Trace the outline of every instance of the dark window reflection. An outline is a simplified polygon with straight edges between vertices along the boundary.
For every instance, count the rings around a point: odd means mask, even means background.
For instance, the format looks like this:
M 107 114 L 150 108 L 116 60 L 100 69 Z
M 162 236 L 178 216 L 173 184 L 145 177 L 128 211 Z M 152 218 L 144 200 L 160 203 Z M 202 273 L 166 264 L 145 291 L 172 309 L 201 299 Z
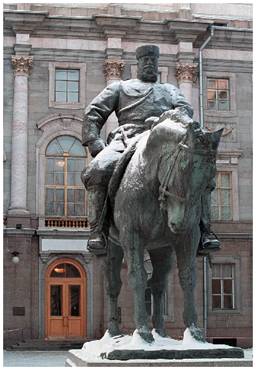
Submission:
M 50 293 L 51 297 L 50 299 L 51 303 L 51 316 L 62 316 L 62 286 L 60 285 L 53 285 L 52 284 Z
M 56 266 L 52 271 L 50 276 L 53 277 L 66 278 L 64 277 L 71 278 L 69 277 L 74 278 L 80 277 L 80 274 L 77 268 L 71 264 L 68 264 L 64 263 Z
M 80 286 L 78 285 L 71 285 L 70 287 L 69 285 L 70 303 L 70 315 L 73 316 L 80 316 Z

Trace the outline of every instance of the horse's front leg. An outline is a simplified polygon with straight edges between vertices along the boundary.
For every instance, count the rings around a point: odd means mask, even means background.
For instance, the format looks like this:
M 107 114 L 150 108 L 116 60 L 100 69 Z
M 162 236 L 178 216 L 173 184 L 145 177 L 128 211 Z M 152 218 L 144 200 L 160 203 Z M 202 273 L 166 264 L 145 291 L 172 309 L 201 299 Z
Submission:
M 111 336 L 115 336 L 120 334 L 118 319 L 118 297 L 121 289 L 122 283 L 120 276 L 121 266 L 123 258 L 123 251 L 121 247 L 115 245 L 109 241 L 108 244 L 108 251 L 106 261 L 105 271 L 106 281 L 106 288 L 108 300 L 108 329 Z
M 152 315 L 153 326 L 158 334 L 163 337 L 166 336 L 164 318 L 164 296 L 166 292 L 168 275 L 170 271 L 172 263 L 172 249 L 166 248 L 160 250 L 155 250 L 149 251 L 149 253 L 153 268 L 153 273 L 151 278 L 149 281 L 149 285 L 151 289 L 153 297 L 153 317 Z
M 146 283 L 147 279 L 147 275 L 144 266 L 144 254 L 143 241 L 139 237 L 135 231 L 131 232 L 131 237 L 126 249 L 128 266 L 129 280 L 130 285 L 133 291 L 134 297 L 134 317 L 137 331 L 142 338 L 147 342 L 153 342 L 154 340 L 153 336 L 149 328 L 148 323 L 148 316 L 146 311 L 145 296 Z
M 201 329 L 197 325 L 197 315 L 194 296 L 194 291 L 196 284 L 196 265 L 197 239 L 192 232 L 189 236 L 178 243 L 176 250 L 178 270 L 179 270 L 179 278 L 181 287 L 183 291 L 184 297 L 184 303 L 183 320 L 186 327 L 189 328 L 191 335 L 197 340 L 201 341 L 205 341 L 203 333 Z

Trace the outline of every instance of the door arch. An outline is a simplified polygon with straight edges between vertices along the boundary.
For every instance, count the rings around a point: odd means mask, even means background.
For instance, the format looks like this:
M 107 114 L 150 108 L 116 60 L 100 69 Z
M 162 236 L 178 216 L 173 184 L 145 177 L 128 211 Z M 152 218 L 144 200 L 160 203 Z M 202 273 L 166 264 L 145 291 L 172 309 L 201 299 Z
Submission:
M 69 340 L 83 338 L 86 336 L 86 295 L 87 281 L 85 272 L 80 263 L 71 258 L 60 258 L 51 263 L 47 269 L 45 279 L 45 330 L 46 338 L 54 340 L 61 339 Z

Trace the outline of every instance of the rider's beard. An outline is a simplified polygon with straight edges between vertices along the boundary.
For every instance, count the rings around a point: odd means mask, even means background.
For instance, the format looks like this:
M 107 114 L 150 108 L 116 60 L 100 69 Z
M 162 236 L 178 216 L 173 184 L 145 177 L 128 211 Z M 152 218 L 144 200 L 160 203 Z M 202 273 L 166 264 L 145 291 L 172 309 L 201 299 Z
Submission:
M 145 82 L 155 82 L 157 81 L 158 73 L 156 68 L 149 66 L 147 66 L 140 69 L 138 69 L 137 78 Z

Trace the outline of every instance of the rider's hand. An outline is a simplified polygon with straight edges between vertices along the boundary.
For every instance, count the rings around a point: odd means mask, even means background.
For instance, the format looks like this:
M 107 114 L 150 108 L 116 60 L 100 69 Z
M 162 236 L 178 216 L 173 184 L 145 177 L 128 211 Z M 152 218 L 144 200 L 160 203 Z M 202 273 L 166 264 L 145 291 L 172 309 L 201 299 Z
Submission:
M 92 157 L 95 157 L 99 152 L 105 148 L 105 145 L 103 140 L 101 139 L 96 139 L 95 141 L 91 142 L 88 143 L 88 148 L 90 153 Z

